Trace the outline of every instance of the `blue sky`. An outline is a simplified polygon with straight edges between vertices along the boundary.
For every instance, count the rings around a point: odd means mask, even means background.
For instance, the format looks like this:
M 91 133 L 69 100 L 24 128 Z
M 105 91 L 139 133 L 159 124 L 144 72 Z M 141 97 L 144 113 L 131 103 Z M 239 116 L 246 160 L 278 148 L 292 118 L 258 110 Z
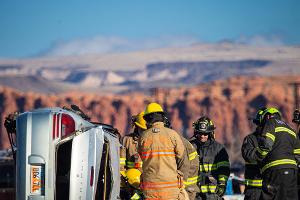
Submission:
M 33 0 L 20 1 L 14 0 L 0 0 L 0 58 L 23 58 L 37 56 L 49 56 L 72 55 L 113 52 L 172 46 L 188 45 L 197 42 L 216 42 L 224 40 L 229 40 L 254 44 L 261 44 L 276 45 L 280 44 L 295 45 L 300 44 L 300 0 L 253 0 L 249 1 L 235 0 L 136 0 L 111 0 L 107 1 L 99 0 L 72 0 L 67 1 L 51 0 L 47 1 Z

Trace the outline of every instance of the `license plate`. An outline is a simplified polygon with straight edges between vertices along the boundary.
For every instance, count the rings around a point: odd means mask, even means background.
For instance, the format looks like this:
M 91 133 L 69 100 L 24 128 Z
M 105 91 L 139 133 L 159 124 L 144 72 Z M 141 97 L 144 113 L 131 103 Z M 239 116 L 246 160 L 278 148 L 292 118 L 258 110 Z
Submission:
M 44 171 L 43 166 L 31 166 L 31 194 L 36 195 L 42 195 L 44 191 Z

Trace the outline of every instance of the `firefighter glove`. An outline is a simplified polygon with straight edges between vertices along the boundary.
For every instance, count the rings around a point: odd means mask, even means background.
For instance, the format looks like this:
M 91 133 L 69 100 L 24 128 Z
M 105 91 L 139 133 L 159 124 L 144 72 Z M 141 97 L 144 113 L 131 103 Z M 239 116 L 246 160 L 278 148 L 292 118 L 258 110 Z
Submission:
M 224 185 L 218 185 L 216 189 L 216 194 L 220 197 L 221 197 L 225 194 L 226 186 Z

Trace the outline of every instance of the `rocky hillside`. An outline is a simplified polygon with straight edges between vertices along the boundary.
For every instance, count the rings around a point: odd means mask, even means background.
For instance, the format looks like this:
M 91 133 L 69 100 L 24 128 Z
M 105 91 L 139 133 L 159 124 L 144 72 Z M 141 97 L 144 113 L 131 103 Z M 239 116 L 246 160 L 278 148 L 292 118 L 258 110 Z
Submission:
M 130 116 L 139 112 L 144 109 L 145 105 L 149 102 L 155 101 L 162 104 L 172 122 L 173 128 L 187 137 L 192 137 L 192 122 L 203 114 L 207 114 L 214 120 L 217 127 L 216 132 L 217 140 L 225 144 L 230 154 L 231 160 L 240 160 L 240 148 L 242 140 L 254 127 L 248 119 L 248 117 L 253 115 L 258 107 L 263 106 L 277 106 L 283 113 L 284 118 L 290 122 L 294 106 L 293 88 L 288 84 L 296 81 L 300 82 L 300 76 L 286 76 L 265 78 L 257 77 L 236 77 L 220 81 L 216 81 L 209 83 L 191 87 L 183 87 L 176 89 L 152 89 L 148 94 L 142 93 L 133 93 L 121 95 L 101 95 L 86 93 L 70 93 L 62 95 L 48 95 L 32 93 L 25 93 L 5 87 L 0 87 L 0 110 L 1 118 L 0 147 L 5 148 L 9 147 L 8 140 L 3 128 L 4 117 L 15 110 L 22 112 L 41 107 L 47 107 L 62 106 L 72 104 L 76 104 L 91 116 L 94 121 L 112 124 L 119 129 L 122 134 L 127 134 L 130 130 Z

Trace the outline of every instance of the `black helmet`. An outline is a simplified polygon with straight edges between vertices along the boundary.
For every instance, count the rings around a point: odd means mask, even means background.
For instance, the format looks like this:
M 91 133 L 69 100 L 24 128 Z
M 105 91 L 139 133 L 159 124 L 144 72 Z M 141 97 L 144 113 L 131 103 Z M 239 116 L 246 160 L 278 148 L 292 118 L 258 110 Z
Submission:
M 257 110 L 259 111 L 257 111 L 255 116 L 252 120 L 255 125 L 259 126 L 260 124 L 260 120 L 262 115 L 267 108 L 266 107 L 262 107 Z
M 299 109 L 296 109 L 293 114 L 293 118 L 292 122 L 299 124 L 300 124 L 300 113 Z
M 196 133 L 213 133 L 216 128 L 214 125 L 213 121 L 209 118 L 205 116 L 202 117 L 197 120 L 198 121 L 193 122 L 193 126 L 195 134 Z

